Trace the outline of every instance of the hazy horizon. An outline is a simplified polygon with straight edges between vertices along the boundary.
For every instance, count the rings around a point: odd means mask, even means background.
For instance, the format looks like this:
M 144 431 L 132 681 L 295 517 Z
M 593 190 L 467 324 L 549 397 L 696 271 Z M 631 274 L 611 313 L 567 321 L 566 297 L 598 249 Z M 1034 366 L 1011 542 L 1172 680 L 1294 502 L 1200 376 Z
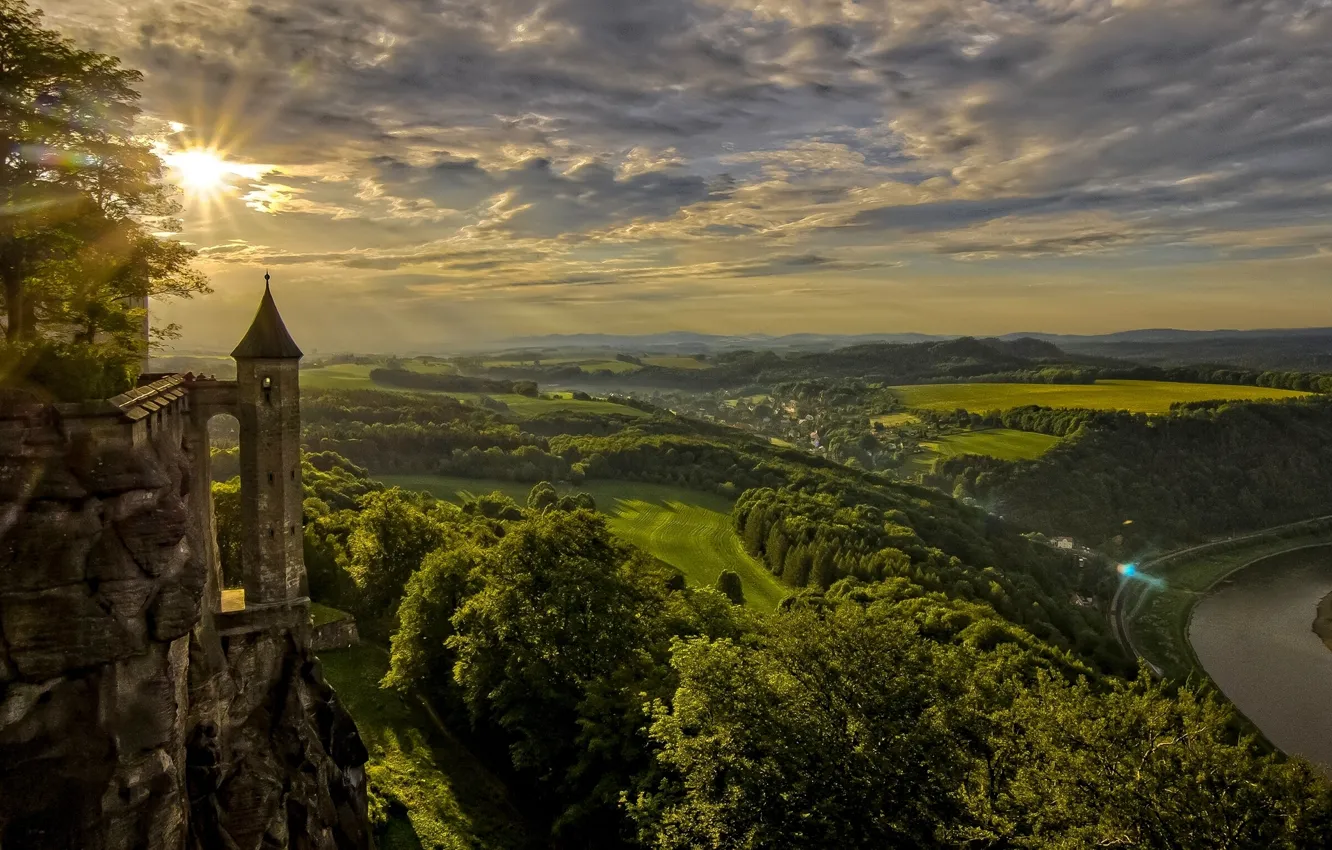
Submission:
M 282 3 L 40 0 L 49 24 L 142 70 L 143 107 L 176 179 L 187 187 L 184 239 L 197 247 L 216 294 L 158 308 L 158 320 L 182 323 L 181 348 L 228 349 L 251 318 L 267 268 L 288 325 L 310 349 L 463 347 L 524 335 L 595 332 L 1000 334 L 1035 327 L 1051 333 L 1104 333 L 1136 328 L 1274 328 L 1332 324 L 1332 104 L 1332 11 L 1313 3 L 1275 7 L 1189 0 L 1156 3 L 804 2 L 739 4 L 723 0 L 608 0 Z

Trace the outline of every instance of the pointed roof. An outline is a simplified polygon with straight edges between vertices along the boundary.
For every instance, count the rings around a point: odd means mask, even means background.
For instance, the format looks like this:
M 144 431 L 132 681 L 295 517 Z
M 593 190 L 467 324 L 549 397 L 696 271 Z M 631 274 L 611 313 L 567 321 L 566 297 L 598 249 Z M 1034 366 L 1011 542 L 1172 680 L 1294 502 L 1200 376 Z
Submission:
M 265 273 L 265 292 L 253 322 L 245 336 L 232 353 L 232 357 L 238 359 L 300 359 L 303 354 L 288 332 L 277 309 L 269 287 L 269 275 Z

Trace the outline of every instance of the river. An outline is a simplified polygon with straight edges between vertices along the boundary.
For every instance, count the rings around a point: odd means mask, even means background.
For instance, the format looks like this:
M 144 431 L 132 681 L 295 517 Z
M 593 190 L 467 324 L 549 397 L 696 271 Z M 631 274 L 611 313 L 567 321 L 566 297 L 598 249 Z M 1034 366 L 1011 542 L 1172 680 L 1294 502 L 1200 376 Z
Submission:
M 1231 576 L 1197 604 L 1190 623 L 1189 639 L 1204 669 L 1233 703 L 1281 750 L 1306 757 L 1332 774 L 1332 652 L 1311 629 L 1320 599 L 1332 592 L 1332 548 L 1322 547 L 1265 559 Z

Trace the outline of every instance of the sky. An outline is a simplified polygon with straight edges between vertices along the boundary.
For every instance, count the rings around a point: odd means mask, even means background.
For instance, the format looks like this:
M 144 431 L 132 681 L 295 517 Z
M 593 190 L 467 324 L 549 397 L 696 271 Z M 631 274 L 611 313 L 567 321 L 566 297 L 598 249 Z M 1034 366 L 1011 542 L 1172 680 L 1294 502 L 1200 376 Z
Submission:
M 1140 327 L 1219 328 L 1332 326 L 1332 3 L 1310 0 L 373 0 L 37 0 L 49 25 L 142 71 L 143 107 L 172 153 L 209 147 L 230 166 L 187 194 L 183 238 L 195 246 L 216 293 L 190 302 L 156 305 L 156 320 L 183 324 L 182 348 L 229 348 L 249 324 L 268 269 L 283 317 L 307 351 L 444 351 L 518 335 L 579 332 L 842 333 L 905 332 L 991 334 L 1019 331 L 1096 333 Z

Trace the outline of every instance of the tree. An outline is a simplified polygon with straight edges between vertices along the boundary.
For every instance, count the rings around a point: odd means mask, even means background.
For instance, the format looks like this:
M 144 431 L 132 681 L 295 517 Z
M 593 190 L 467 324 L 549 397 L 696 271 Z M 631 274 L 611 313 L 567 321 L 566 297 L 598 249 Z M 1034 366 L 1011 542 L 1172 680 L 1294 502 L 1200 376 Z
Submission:
M 455 633 L 446 644 L 456 655 L 455 678 L 475 722 L 503 732 L 515 768 L 538 783 L 544 794 L 561 801 L 556 830 L 586 829 L 590 823 L 608 824 L 611 836 L 619 829 L 619 796 L 630 784 L 630 777 L 648 763 L 639 731 L 645 722 L 642 693 L 657 676 L 653 647 L 664 643 L 665 584 L 657 578 L 646 555 L 616 543 L 600 516 L 587 512 L 549 511 L 513 525 L 476 563 L 470 577 L 475 589 L 451 618 Z M 573 846 L 605 846 L 604 839 L 585 836 Z
M 745 605 L 745 599 L 741 577 L 733 570 L 724 570 L 719 574 L 716 584 L 716 589 L 724 595 L 735 605 Z
M 154 233 L 178 229 L 173 189 L 162 179 L 163 162 L 137 133 L 139 72 L 123 68 L 114 57 L 78 49 L 61 36 L 40 26 L 40 17 L 22 0 L 0 0 L 0 133 L 0 245 L 0 273 L 9 341 L 36 339 L 39 317 L 53 323 L 73 323 L 75 338 L 90 342 L 100 329 L 114 332 L 123 340 L 136 339 L 127 329 L 141 322 L 141 300 L 150 295 L 189 295 L 208 290 L 203 277 L 188 268 L 194 251 L 181 244 L 158 239 Z
M 361 594 L 359 610 L 370 615 L 383 614 L 397 604 L 407 580 L 421 564 L 426 555 L 442 545 L 446 539 L 446 530 L 397 487 L 387 491 L 371 493 L 362 499 L 355 526 L 348 539 L 348 571 Z
M 687 639 L 675 642 L 670 663 L 680 680 L 672 700 L 655 703 L 650 733 L 666 775 L 656 787 L 640 794 L 630 805 L 645 844 L 660 850 L 692 848 L 935 847 L 938 825 L 962 816 L 958 789 L 964 769 L 963 751 L 951 740 L 948 725 L 949 678 L 938 671 L 946 653 L 913 636 L 909 625 L 890 619 L 873 619 L 854 606 L 841 606 L 828 619 L 805 611 L 777 616 L 763 648 L 723 640 Z
M 541 481 L 531 489 L 527 501 L 527 509 L 541 512 L 556 504 L 560 499 L 554 486 L 549 481 Z

